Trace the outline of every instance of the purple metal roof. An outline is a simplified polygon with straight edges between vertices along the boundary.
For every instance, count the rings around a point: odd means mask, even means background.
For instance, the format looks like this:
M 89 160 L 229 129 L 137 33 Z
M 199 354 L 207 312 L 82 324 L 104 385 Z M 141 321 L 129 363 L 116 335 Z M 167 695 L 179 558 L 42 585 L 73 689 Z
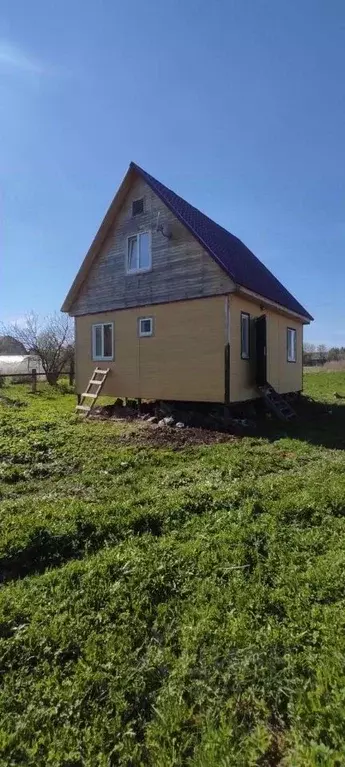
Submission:
M 279 304 L 289 310 L 312 320 L 313 318 L 306 310 L 250 250 L 246 247 L 242 241 L 187 202 L 134 163 L 130 167 L 135 169 L 172 212 L 189 230 L 220 266 L 235 283 Z

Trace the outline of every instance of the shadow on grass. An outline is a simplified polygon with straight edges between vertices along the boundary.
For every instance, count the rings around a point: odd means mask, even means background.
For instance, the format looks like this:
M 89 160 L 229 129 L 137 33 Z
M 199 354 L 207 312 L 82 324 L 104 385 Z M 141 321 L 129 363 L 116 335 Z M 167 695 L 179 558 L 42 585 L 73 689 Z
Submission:
M 273 441 L 286 436 L 330 449 L 337 449 L 341 450 L 345 448 L 345 400 L 331 403 L 316 401 L 302 395 L 291 403 L 296 413 L 296 418 L 288 422 L 279 421 L 275 416 L 269 417 L 263 412 L 259 414 L 256 424 L 256 429 L 250 432 L 254 435 L 268 438 Z
M 89 554 L 93 554 L 100 550 L 104 545 L 112 546 L 117 544 L 128 535 L 141 536 L 146 534 L 156 538 L 163 534 L 163 520 L 146 510 L 134 518 L 127 520 L 112 520 L 102 526 L 98 527 L 87 520 L 76 520 L 75 528 L 65 532 L 57 533 L 44 527 L 34 529 L 23 547 L 13 546 L 11 550 L 0 559 L 0 582 L 6 582 L 22 578 L 28 575 L 35 575 L 43 573 L 46 569 L 59 567 L 72 560 L 80 559 Z

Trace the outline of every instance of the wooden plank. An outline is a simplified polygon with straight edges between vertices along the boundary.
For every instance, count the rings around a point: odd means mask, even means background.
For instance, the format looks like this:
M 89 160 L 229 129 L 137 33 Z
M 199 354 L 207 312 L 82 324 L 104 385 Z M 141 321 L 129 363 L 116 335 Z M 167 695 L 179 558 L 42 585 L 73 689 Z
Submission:
M 70 313 L 75 316 L 124 308 L 228 293 L 234 289 L 234 283 L 193 236 L 154 193 L 142 179 L 138 179 L 125 200 L 117 218 L 112 227 L 71 308 Z M 126 275 L 125 260 L 128 236 L 139 232 L 150 231 L 152 239 L 152 270 L 146 273 Z M 144 197 L 144 213 L 133 218 L 132 213 L 132 200 Z M 161 232 L 156 231 L 158 213 L 160 213 L 160 220 L 172 233 L 171 239 L 164 238 Z
M 91 406 L 77 405 L 76 407 L 76 411 L 77 410 L 89 411 L 91 408 Z
M 86 392 L 81 395 L 83 398 L 88 397 L 92 398 L 97 399 L 98 395 L 98 392 L 97 394 Z

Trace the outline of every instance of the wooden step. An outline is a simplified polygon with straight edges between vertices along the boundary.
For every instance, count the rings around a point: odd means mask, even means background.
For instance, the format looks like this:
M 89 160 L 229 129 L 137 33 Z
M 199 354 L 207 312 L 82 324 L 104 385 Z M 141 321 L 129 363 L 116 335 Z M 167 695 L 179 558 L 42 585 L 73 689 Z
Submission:
M 287 401 L 267 382 L 266 384 L 258 387 L 263 396 L 267 406 L 280 419 L 287 421 L 295 417 L 296 413 Z
M 91 409 L 90 406 L 78 405 L 76 406 L 76 410 L 90 411 L 89 410 Z
M 86 392 L 81 395 L 83 399 L 85 397 L 90 397 L 96 399 L 98 396 L 98 394 L 90 393 Z

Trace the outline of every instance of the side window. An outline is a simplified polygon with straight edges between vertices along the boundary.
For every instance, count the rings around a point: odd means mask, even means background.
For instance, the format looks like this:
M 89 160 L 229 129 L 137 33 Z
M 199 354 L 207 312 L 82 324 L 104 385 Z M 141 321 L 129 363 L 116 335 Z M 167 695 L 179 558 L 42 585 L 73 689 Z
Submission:
M 287 362 L 296 362 L 297 358 L 297 333 L 295 329 L 287 327 Z
M 112 360 L 114 356 L 113 323 L 100 323 L 92 325 L 92 358 L 94 361 L 101 360 Z
M 241 358 L 249 360 L 250 356 L 250 314 L 243 312 L 241 312 Z
M 143 317 L 138 319 L 138 325 L 139 337 L 148 337 L 153 335 L 153 318 L 151 317 Z

